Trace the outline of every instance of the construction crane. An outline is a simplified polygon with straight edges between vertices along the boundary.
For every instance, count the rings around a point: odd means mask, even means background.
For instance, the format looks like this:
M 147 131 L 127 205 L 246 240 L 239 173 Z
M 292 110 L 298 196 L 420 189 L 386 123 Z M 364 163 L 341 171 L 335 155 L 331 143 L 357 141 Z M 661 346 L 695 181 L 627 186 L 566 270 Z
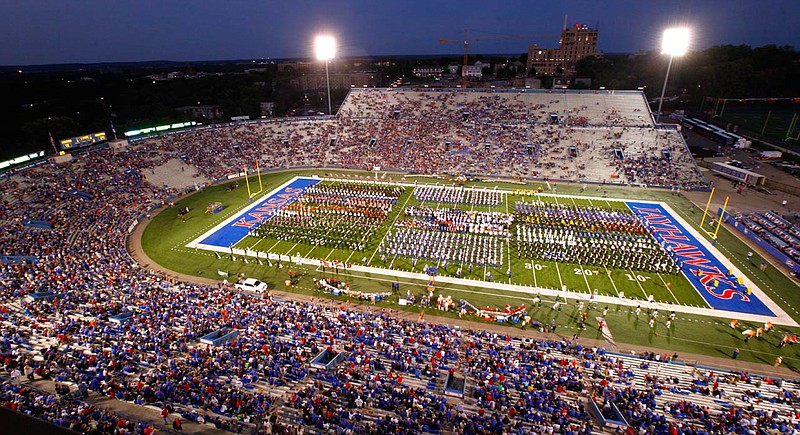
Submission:
M 511 35 L 493 36 L 474 38 L 469 38 L 469 29 L 464 29 L 464 39 L 439 39 L 439 43 L 463 43 L 463 56 L 462 79 L 462 88 L 467 88 L 467 78 L 465 74 L 466 68 L 468 64 L 469 44 L 470 42 L 503 40 L 526 39 L 537 39 L 559 37 L 561 36 L 558 34 L 526 35 Z

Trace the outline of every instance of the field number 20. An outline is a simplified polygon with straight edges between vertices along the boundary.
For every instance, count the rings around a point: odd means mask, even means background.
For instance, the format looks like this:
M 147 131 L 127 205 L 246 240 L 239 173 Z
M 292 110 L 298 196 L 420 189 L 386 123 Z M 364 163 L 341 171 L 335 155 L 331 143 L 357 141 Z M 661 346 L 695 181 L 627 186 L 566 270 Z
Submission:
M 574 268 L 574 273 L 575 275 L 579 275 L 590 276 L 599 274 L 599 272 L 597 271 L 592 270 L 588 269 Z

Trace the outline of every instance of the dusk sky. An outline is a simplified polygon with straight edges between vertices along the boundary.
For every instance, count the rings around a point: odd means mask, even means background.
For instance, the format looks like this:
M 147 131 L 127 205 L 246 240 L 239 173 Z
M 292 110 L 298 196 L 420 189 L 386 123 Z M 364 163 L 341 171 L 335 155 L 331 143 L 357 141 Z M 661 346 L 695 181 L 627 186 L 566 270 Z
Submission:
M 570 25 L 580 22 L 593 26 L 600 22 L 599 50 L 606 52 L 630 52 L 659 49 L 661 30 L 671 25 L 686 25 L 693 30 L 692 49 L 697 50 L 720 44 L 790 45 L 800 50 L 800 0 L 675 0 L 671 1 L 571 0 L 567 1 L 455 0 L 344 0 L 332 1 L 288 0 L 284 1 L 248 0 L 202 1 L 163 0 L 5 0 L 0 15 L 0 65 L 15 65 L 163 60 L 177 61 L 299 57 L 313 57 L 311 43 L 315 34 L 326 32 L 336 36 L 341 56 L 425 54 L 459 55 L 463 47 L 457 43 L 441 44 L 438 39 L 463 39 L 464 28 L 471 29 L 471 37 L 484 39 L 471 44 L 471 53 L 524 53 L 531 42 L 544 47 L 556 47 L 565 14 Z M 486 38 L 538 35 L 543 37 L 491 40 Z

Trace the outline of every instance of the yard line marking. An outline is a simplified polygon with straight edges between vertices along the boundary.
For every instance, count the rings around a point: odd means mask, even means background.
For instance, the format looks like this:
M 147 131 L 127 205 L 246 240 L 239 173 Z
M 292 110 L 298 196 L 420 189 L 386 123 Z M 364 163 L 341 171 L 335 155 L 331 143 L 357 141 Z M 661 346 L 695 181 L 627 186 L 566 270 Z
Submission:
M 280 243 L 282 242 L 279 239 L 269 250 L 268 248 L 268 252 L 272 252 L 276 246 Z
M 512 263 L 511 262 L 511 257 L 510 253 L 511 249 L 510 242 L 510 237 L 506 239 L 507 253 L 507 260 L 508 258 L 507 267 L 510 272 Z M 508 196 L 509 195 L 505 194 L 505 204 L 506 214 L 509 214 L 509 207 Z M 511 276 L 510 275 L 508 280 L 509 284 L 512 284 L 511 280 Z M 509 235 L 510 233 L 510 227 L 509 225 Z
M 635 278 L 636 275 L 630 267 L 629 269 L 629 271 L 634 278 L 634 280 L 637 284 L 643 293 L 645 297 L 646 298 L 644 299 L 649 301 L 649 297 L 650 297 L 646 292 L 640 282 L 636 279 Z
M 559 290 L 563 289 L 564 285 L 562 279 L 558 265 L 558 262 L 554 262 L 558 276 L 560 285 L 559 288 Z
M 267 239 L 261 238 L 256 238 L 256 242 L 252 245 L 249 248 L 249 249 L 253 250 L 257 250 L 255 248 L 260 244 L 266 240 Z
M 603 266 L 606 271 L 606 273 L 611 283 L 614 288 L 615 292 L 616 295 L 619 296 L 619 291 L 611 275 L 612 275 L 608 268 L 605 266 Z
M 351 252 L 349 256 L 347 258 L 344 263 L 345 265 L 346 266 L 349 262 L 351 258 L 355 253 L 356 252 L 355 250 L 351 250 Z
M 588 291 L 590 295 L 592 292 L 591 286 L 589 285 L 588 280 L 586 276 L 586 270 L 581 263 L 578 263 L 579 267 L 581 271 L 581 274 L 583 277 L 587 287 L 587 291 Z
M 295 244 L 288 250 L 287 254 L 290 258 L 292 257 L 292 253 L 291 253 L 294 248 L 299 244 L 299 242 L 295 242 Z
M 656 274 L 661 280 L 664 285 L 668 290 L 676 304 L 683 305 L 684 305 L 674 294 L 671 290 L 670 286 L 668 286 L 661 275 L 662 274 L 657 273 Z
M 474 203 L 472 204 L 470 204 L 470 212 L 473 212 L 474 210 Z
M 379 246 L 384 244 L 385 241 L 395 224 L 397 220 L 402 213 L 411 197 L 414 196 L 412 192 L 407 198 L 401 209 L 392 222 L 389 227 L 389 228 L 380 243 Z M 377 248 L 373 253 L 369 260 L 370 265 L 374 257 L 377 252 Z
M 510 245 L 510 241 L 508 238 L 506 241 L 507 257 L 508 261 L 507 263 L 507 267 L 508 271 L 511 271 L 511 259 L 510 252 L 511 248 Z M 512 284 L 510 275 L 507 272 L 507 275 L 509 275 L 508 280 L 508 284 Z
M 257 239 L 257 240 L 254 244 L 249 247 L 249 249 L 253 249 L 265 239 Z
M 311 250 L 308 251 L 304 256 L 304 258 L 311 258 L 310 255 L 316 248 L 318 246 L 314 245 L 316 246 L 312 246 Z

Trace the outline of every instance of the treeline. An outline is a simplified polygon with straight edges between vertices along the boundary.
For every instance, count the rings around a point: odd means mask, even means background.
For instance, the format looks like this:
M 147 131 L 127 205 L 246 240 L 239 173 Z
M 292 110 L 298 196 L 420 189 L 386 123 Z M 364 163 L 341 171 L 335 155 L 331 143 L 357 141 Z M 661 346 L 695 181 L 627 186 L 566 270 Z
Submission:
M 668 83 L 667 96 L 680 95 L 685 102 L 697 104 L 705 97 L 741 98 L 748 97 L 796 97 L 800 95 L 800 55 L 793 47 L 771 45 L 755 48 L 744 45 L 725 45 L 712 47 L 706 50 L 690 53 L 674 60 Z M 635 89 L 643 86 L 649 99 L 659 97 L 669 57 L 655 52 L 633 55 L 609 55 L 602 58 L 587 58 L 578 64 L 578 77 L 592 77 L 593 87 L 603 86 L 609 89 Z
M 184 106 L 206 105 L 219 106 L 223 114 L 222 120 L 235 116 L 249 115 L 253 118 L 261 116 L 261 102 L 273 102 L 276 116 L 300 114 L 309 109 L 321 109 L 327 103 L 323 98 L 324 92 L 302 92 L 291 85 L 291 79 L 307 71 L 279 71 L 277 65 L 228 62 L 209 64 L 178 64 L 163 62 L 156 65 L 78 65 L 73 70 L 39 68 L 31 71 L 11 71 L 7 68 L 0 72 L 0 111 L 0 160 L 39 150 L 53 151 L 48 137 L 51 133 L 56 142 L 60 139 L 97 131 L 106 131 L 110 136 L 112 121 L 120 138 L 125 130 L 192 120 L 191 116 L 175 109 Z M 343 100 L 347 90 L 334 90 L 332 97 L 334 105 Z M 166 79 L 169 73 L 177 73 L 178 78 Z M 194 119 L 207 123 L 208 119 Z
M 105 131 L 111 134 L 111 122 L 115 124 L 120 135 L 126 129 L 188 120 L 186 114 L 176 111 L 177 107 L 201 104 L 220 106 L 226 116 L 260 114 L 260 101 L 275 101 L 278 75 L 273 65 L 272 71 L 249 73 L 239 72 L 211 73 L 195 78 L 184 78 L 172 80 L 154 80 L 148 77 L 169 71 L 143 69 L 121 72 L 110 72 L 102 70 L 84 70 L 64 72 L 47 72 L 7 74 L 0 79 L 0 106 L 4 115 L 0 119 L 1 159 L 34 150 L 46 149 L 52 151 L 47 135 L 51 134 L 56 140 L 94 131 Z M 178 71 L 194 74 L 188 66 Z

